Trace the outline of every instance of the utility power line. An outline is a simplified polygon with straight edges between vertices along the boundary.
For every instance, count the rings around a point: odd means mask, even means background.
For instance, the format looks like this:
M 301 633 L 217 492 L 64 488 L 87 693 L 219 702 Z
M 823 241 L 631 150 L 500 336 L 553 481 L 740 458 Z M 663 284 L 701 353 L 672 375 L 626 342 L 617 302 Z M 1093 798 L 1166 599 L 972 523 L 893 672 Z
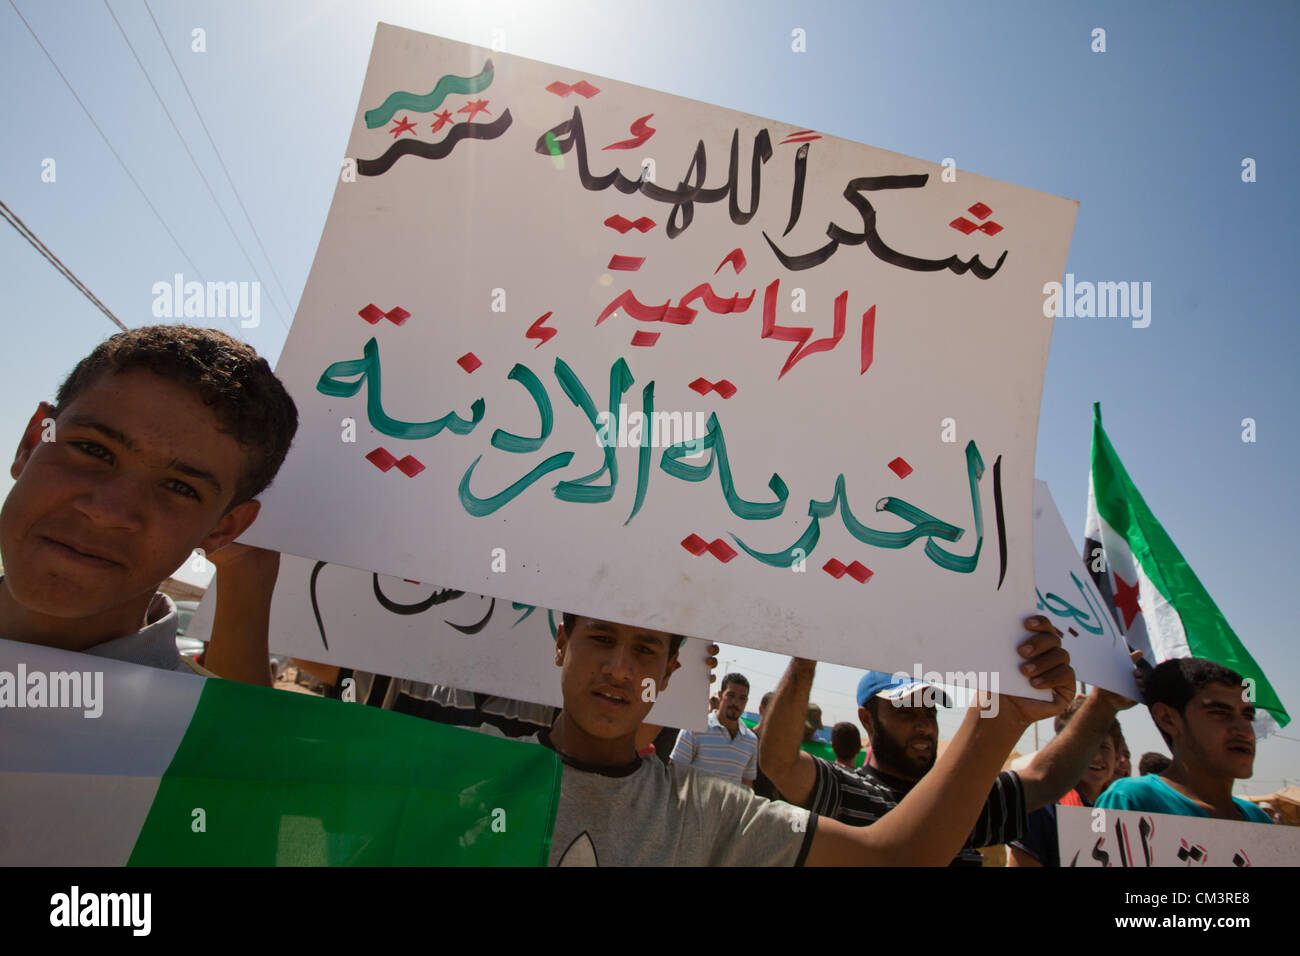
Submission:
M 154 25 L 160 40 L 181 82 L 182 86 L 209 141 L 211 148 L 246 219 L 262 253 L 266 260 L 282 297 L 292 310 L 292 303 L 287 294 L 269 255 L 227 168 L 180 69 L 168 46 L 148 1 L 144 0 L 144 4 Z
M 0 215 L 12 226 L 78 290 L 123 331 L 128 331 L 127 327 L 66 267 L 4 202 L 0 200 Z
M 124 171 L 196 275 L 206 283 L 201 272 L 186 251 L 132 173 L 127 165 L 92 115 L 56 62 L 25 18 L 13 0 L 8 0 L 11 6 L 71 93 Z
M 250 268 L 258 278 L 259 283 L 265 285 L 262 278 L 216 196 L 206 176 L 203 172 L 134 47 L 108 1 L 104 0 L 104 4 L 150 86 L 163 111 L 196 170 Z M 287 331 L 288 327 L 278 305 L 270 299 L 273 308 L 281 324 Z

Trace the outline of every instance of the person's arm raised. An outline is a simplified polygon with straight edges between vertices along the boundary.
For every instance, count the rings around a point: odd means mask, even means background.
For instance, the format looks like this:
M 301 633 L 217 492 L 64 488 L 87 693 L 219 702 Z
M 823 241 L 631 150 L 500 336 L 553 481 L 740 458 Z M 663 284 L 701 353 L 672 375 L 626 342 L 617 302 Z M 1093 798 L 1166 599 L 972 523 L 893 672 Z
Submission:
M 810 803 L 816 779 L 815 759 L 801 749 L 811 687 L 815 673 L 816 661 L 793 657 L 770 703 L 763 722 L 763 732 L 759 740 L 758 765 L 776 789 L 789 802 L 806 808 Z
M 270 606 L 279 567 L 280 553 L 232 543 L 208 556 L 217 569 L 217 599 L 212 630 L 203 666 L 222 678 L 267 687 L 273 686 L 268 647 Z
M 995 697 L 987 713 L 974 704 L 941 758 L 894 809 L 870 826 L 859 828 L 819 818 L 806 861 L 807 865 L 948 865 L 969 837 L 1002 764 L 1021 735 L 1034 721 L 1060 713 L 1075 695 L 1075 677 L 1059 635 L 1046 618 L 1030 617 L 1024 625 L 1033 634 L 1018 647 L 1026 662 L 1020 667 L 1037 687 L 1052 690 L 1052 701 L 1041 701 L 1009 696 Z

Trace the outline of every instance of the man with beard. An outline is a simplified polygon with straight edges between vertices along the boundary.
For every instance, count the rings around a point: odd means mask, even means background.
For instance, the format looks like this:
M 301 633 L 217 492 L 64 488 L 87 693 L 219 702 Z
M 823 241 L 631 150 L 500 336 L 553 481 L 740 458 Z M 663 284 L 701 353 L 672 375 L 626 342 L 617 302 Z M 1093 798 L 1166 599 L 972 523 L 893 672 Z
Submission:
M 937 702 L 951 706 L 946 694 L 935 685 L 874 670 L 864 675 L 858 685 L 859 718 L 871 741 L 871 759 L 855 772 L 799 750 L 800 727 L 815 673 L 815 662 L 795 658 L 777 689 L 760 745 L 759 760 L 763 770 L 791 803 L 851 825 L 868 826 L 895 808 L 935 765 L 938 741 Z M 1002 771 L 997 777 L 970 836 L 951 865 L 982 865 L 983 859 L 977 848 L 1011 842 L 1025 835 L 1027 813 L 1057 800 L 1082 777 L 1116 713 L 1115 694 L 1093 700 L 1022 772 Z
M 694 767 L 697 771 L 718 775 L 753 788 L 757 772 L 758 737 L 740 719 L 748 700 L 749 681 L 740 673 L 729 673 L 723 679 L 719 693 L 719 704 L 716 711 L 709 714 L 707 730 L 699 735 L 684 728 L 679 734 L 671 758 L 673 763 Z
M 1112 784 L 1096 803 L 1097 807 L 1265 823 L 1272 822 L 1266 813 L 1254 804 L 1231 796 L 1233 781 L 1251 777 L 1255 752 L 1254 720 L 1256 709 L 1241 675 L 1213 661 L 1197 658 L 1167 659 L 1151 671 L 1145 681 L 1144 698 L 1154 722 L 1173 755 L 1172 764 L 1160 773 L 1119 780 Z

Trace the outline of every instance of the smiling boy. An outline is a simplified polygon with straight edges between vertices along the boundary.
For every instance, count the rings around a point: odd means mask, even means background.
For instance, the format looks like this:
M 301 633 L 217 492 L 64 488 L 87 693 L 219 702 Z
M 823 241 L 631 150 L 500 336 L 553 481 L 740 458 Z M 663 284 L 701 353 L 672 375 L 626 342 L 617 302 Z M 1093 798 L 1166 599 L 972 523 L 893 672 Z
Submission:
M 1009 850 L 1007 865 L 1014 867 L 1060 867 L 1056 803 L 1050 803 L 1031 812 L 1027 817 L 1024 835 L 1008 844 Z M 1071 790 L 1057 802 L 1063 805 L 1092 807 L 1115 776 L 1121 732 L 1118 720 L 1114 719 L 1106 727 L 1105 732 L 1084 772 Z M 1104 705 L 1105 697 L 1115 700 L 1115 695 L 1095 687 L 1089 696 L 1079 696 L 1054 722 L 1055 733 L 1059 737 L 1072 720 L 1088 707 L 1093 721 L 1097 717 L 1091 712 Z
M 286 455 L 298 423 L 295 405 L 267 364 L 252 348 L 218 331 L 180 326 L 153 326 L 113 335 L 80 362 L 59 389 L 54 406 L 42 401 L 24 431 L 10 473 L 16 482 L 0 510 L 0 638 L 170 669 L 186 669 L 175 648 L 176 609 L 157 588 L 196 548 L 211 553 L 238 537 L 254 521 L 260 505 L 255 499 L 270 483 Z

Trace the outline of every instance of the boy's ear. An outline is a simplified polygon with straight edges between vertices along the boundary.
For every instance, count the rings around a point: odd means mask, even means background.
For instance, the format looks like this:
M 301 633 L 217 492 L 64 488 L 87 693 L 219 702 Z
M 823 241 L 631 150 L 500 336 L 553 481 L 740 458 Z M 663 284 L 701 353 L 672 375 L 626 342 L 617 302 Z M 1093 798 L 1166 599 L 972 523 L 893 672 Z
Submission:
M 680 648 L 679 651 L 673 653 L 669 659 L 665 674 L 660 683 L 660 692 L 667 687 L 671 675 L 681 667 L 680 656 Z
M 198 545 L 206 554 L 214 552 L 235 540 L 254 522 L 260 510 L 260 502 L 254 499 L 244 502 L 228 511 Z
M 565 631 L 562 623 L 557 630 L 556 639 L 555 662 L 556 666 L 563 666 L 565 653 L 568 642 L 568 636 Z
M 51 404 L 42 401 L 25 428 L 15 455 L 15 458 L 10 470 L 11 477 L 17 480 L 26 464 L 40 443 L 45 429 L 43 422 L 55 418 L 55 409 Z
M 1153 722 L 1162 730 L 1172 738 L 1179 736 L 1181 732 L 1180 722 L 1176 719 L 1178 715 L 1174 708 L 1164 703 L 1158 702 L 1151 705 L 1150 712 Z

